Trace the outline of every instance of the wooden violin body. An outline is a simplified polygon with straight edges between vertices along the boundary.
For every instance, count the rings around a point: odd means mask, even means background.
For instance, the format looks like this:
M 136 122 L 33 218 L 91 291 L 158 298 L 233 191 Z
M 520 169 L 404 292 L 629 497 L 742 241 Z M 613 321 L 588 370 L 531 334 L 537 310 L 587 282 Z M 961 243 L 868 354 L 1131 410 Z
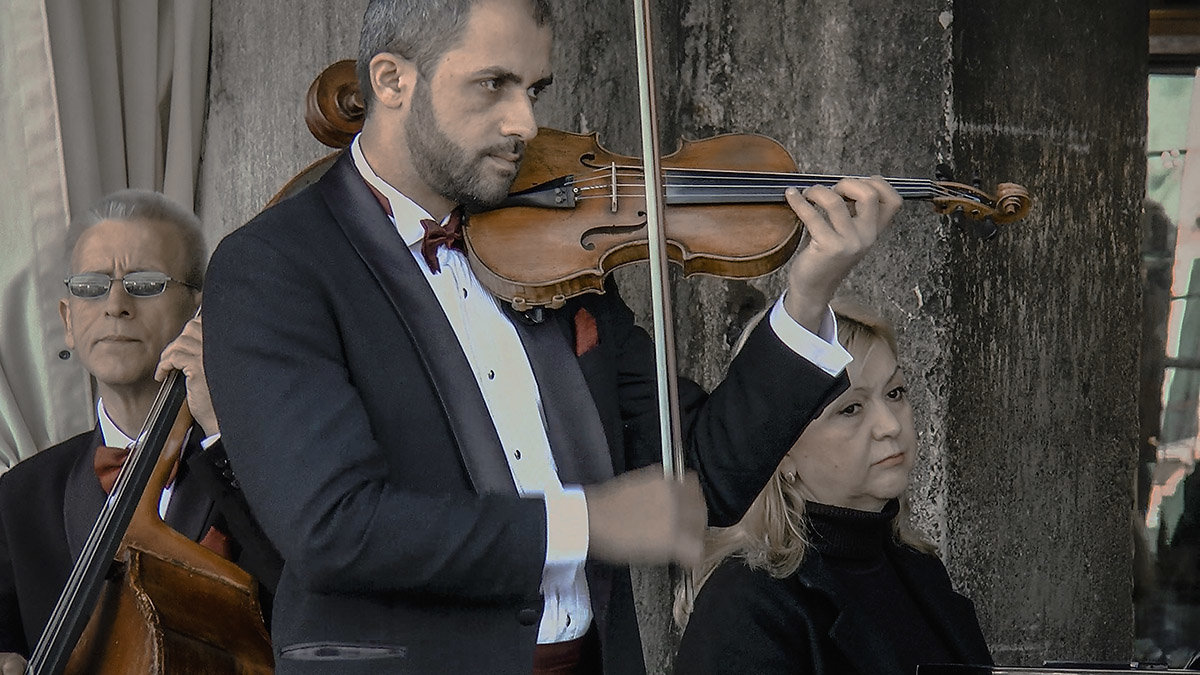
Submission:
M 510 191 L 515 194 L 569 174 L 573 180 L 561 189 L 571 192 L 572 209 L 507 203 L 505 207 L 472 215 L 465 235 L 473 271 L 489 289 L 521 311 L 535 305 L 560 306 L 565 299 L 586 292 L 601 292 L 605 276 L 618 267 L 647 258 L 646 211 L 640 171 L 629 171 L 639 160 L 612 154 L 599 145 L 595 134 L 581 135 L 543 127 L 527 147 L 521 170 Z M 682 266 L 685 274 L 706 274 L 733 278 L 760 277 L 788 261 L 800 239 L 795 214 L 785 205 L 758 203 L 710 203 L 667 209 L 668 258 Z M 787 151 L 773 140 L 757 135 L 724 135 L 696 142 L 685 141 L 680 150 L 663 158 L 664 169 L 701 166 L 734 171 L 794 172 L 797 167 Z M 673 200 L 668 187 L 668 204 Z
M 258 602 L 256 582 L 243 569 L 168 527 L 158 515 L 159 497 L 179 454 L 180 442 L 164 449 L 127 530 L 97 605 L 67 664 L 66 673 L 88 675 L 164 674 L 177 675 L 229 673 L 265 675 L 273 672 L 273 655 Z

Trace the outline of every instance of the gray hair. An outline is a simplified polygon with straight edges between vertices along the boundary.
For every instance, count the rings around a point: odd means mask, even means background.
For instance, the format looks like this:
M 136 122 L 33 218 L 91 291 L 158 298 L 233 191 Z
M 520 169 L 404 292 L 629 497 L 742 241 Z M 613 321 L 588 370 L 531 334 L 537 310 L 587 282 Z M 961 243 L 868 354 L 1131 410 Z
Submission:
M 182 281 L 197 288 L 202 287 L 207 259 L 207 250 L 200 221 L 193 212 L 158 192 L 138 189 L 126 189 L 111 193 L 100 200 L 72 223 L 68 238 L 66 251 L 69 266 L 79 240 L 88 229 L 105 220 L 133 221 L 144 220 L 166 223 L 175 227 L 185 251 L 187 267 Z
M 356 74 L 363 103 L 369 113 L 374 95 L 370 81 L 369 64 L 373 57 L 381 53 L 392 53 L 415 62 L 420 73 L 429 77 L 437 61 L 460 41 L 470 11 L 479 0 L 370 0 L 364 14 L 356 66 Z M 551 0 L 531 0 L 533 20 L 541 27 L 551 20 Z

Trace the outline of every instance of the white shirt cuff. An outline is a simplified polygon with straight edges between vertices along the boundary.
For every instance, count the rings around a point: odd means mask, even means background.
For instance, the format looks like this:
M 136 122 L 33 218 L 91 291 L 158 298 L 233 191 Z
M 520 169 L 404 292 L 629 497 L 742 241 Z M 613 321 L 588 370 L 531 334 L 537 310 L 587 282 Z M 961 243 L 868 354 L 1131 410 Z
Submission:
M 207 449 L 220 440 L 221 436 L 220 432 L 206 437 L 201 441 L 201 449 Z
M 792 318 L 784 308 L 782 294 L 771 310 L 769 317 L 770 326 L 778 338 L 792 350 L 832 376 L 840 374 L 851 361 L 853 356 L 837 341 L 837 324 L 832 310 L 828 308 L 816 335 L 809 331 Z
M 576 485 L 563 486 L 563 491 L 544 494 L 547 524 L 546 566 L 568 563 L 581 565 L 586 559 L 589 538 L 587 506 L 582 488 Z

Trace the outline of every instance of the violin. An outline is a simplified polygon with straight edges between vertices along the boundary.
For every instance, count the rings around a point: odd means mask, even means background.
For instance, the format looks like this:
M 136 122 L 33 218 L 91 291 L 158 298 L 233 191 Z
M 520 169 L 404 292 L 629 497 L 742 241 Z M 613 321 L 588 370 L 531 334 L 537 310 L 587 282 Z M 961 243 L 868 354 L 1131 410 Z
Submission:
M 521 312 L 536 307 L 558 308 L 569 298 L 588 292 L 603 292 L 604 279 L 614 268 L 648 259 L 646 195 L 641 160 L 613 154 L 599 144 L 596 134 L 582 135 L 542 127 L 526 148 L 525 156 L 509 197 L 494 209 L 471 214 L 464 236 L 472 269 L 489 290 Z M 783 196 L 787 187 L 832 186 L 844 177 L 800 173 L 786 149 L 767 137 L 750 134 L 728 134 L 697 141 L 684 141 L 678 152 L 662 157 L 668 258 L 682 267 L 684 275 L 703 274 L 735 279 L 765 275 L 787 263 L 799 242 L 802 228 Z M 885 178 L 904 199 L 931 201 L 938 214 L 960 214 L 966 218 L 1005 226 L 1026 216 L 1032 203 L 1026 189 L 1013 183 L 999 183 L 994 196 L 962 183 L 908 178 Z
M 578 294 L 603 292 L 604 278 L 616 268 L 650 258 L 643 160 L 613 154 L 599 143 L 596 134 L 582 135 L 543 127 L 528 144 L 510 196 L 494 209 L 472 213 L 463 234 L 473 272 L 492 292 L 522 312 L 538 307 L 556 308 Z M 727 134 L 697 141 L 684 141 L 679 151 L 661 158 L 665 209 L 667 257 L 688 275 L 703 274 L 728 278 L 748 278 L 766 275 L 790 260 L 803 231 L 783 196 L 787 187 L 832 186 L 844 176 L 802 174 L 786 149 L 771 138 L 750 134 Z M 1021 221 L 1032 207 L 1028 190 L 1014 183 L 998 183 L 994 194 L 951 180 L 885 178 L 905 200 L 928 200 L 936 213 L 979 223 L 982 236 L 995 235 L 997 226 Z M 361 128 L 364 111 L 354 72 L 353 60 L 334 62 L 314 80 L 307 94 L 306 122 L 314 137 L 332 148 L 345 148 Z M 315 180 L 332 162 L 332 156 L 316 162 L 289 183 L 271 203 Z

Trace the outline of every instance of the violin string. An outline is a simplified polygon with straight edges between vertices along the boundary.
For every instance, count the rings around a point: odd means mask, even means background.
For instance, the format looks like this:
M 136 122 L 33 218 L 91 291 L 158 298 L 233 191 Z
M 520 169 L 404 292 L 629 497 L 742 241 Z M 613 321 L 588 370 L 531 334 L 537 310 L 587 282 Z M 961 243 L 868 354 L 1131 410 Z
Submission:
M 666 187 L 679 193 L 694 194 L 702 194 L 711 189 L 713 194 L 735 190 L 740 194 L 746 191 L 757 189 L 767 191 L 771 194 L 780 194 L 792 184 L 748 184 L 730 183 L 710 185 L 700 185 L 667 183 Z M 612 184 L 589 185 L 578 188 L 579 192 L 591 191 L 603 193 L 589 196 L 605 197 L 611 196 Z M 930 190 L 926 186 L 916 185 L 900 185 L 895 187 L 898 192 L 914 195 L 929 194 Z M 616 183 L 617 190 L 628 188 L 636 190 L 645 188 L 642 183 Z
M 783 201 L 783 190 L 759 191 L 742 190 L 737 193 L 737 197 L 750 200 L 757 199 L 765 201 Z M 717 199 L 731 196 L 726 192 L 705 192 L 697 190 L 687 192 L 688 197 Z M 927 192 L 898 190 L 898 194 L 903 198 L 912 199 L 925 199 L 931 196 Z M 618 191 L 616 195 L 617 199 L 640 199 L 644 197 L 644 192 L 638 191 Z M 601 194 L 587 194 L 576 197 L 576 201 L 589 200 L 610 200 L 613 195 L 609 193 Z M 668 193 L 667 198 L 670 203 L 672 195 Z
M 701 191 L 707 187 L 742 191 L 765 187 L 773 191 L 768 196 L 775 198 L 780 197 L 774 191 L 781 191 L 788 187 L 803 187 L 806 179 L 812 184 L 831 185 L 842 178 L 837 176 L 794 174 L 738 173 L 734 175 L 719 175 L 707 184 L 683 183 L 672 182 L 670 178 L 679 176 L 678 171 L 667 171 L 667 188 L 694 196 L 712 196 Z M 887 178 L 888 182 L 905 198 L 958 197 L 981 203 L 988 201 L 975 194 L 947 187 L 929 179 Z M 568 181 L 568 185 L 576 186 L 578 190 L 605 191 L 604 195 L 581 195 L 581 198 L 603 197 L 612 199 L 612 171 L 592 171 L 593 177 Z M 640 171 L 623 170 L 616 173 L 618 178 L 640 179 L 642 175 Z M 633 183 L 617 183 L 618 190 L 626 187 L 641 188 L 642 182 Z M 742 192 L 745 197 L 762 197 Z M 634 196 L 618 194 L 617 196 Z
M 723 170 L 719 169 L 666 169 L 665 174 L 667 189 L 676 193 L 685 193 L 692 198 L 719 198 L 721 191 L 735 190 L 742 198 L 776 200 L 783 198 L 781 192 L 788 187 L 804 188 L 813 185 L 833 186 L 844 177 L 832 175 Z M 599 194 L 581 194 L 578 199 L 613 198 L 634 198 L 642 196 L 642 192 L 627 194 L 622 188 L 644 189 L 642 168 L 632 164 L 597 168 L 566 181 L 566 185 L 573 186 L 580 191 L 594 191 Z M 989 205 L 992 201 L 982 195 L 928 179 L 884 177 L 904 199 L 935 199 L 941 197 L 955 197 Z M 698 182 L 677 183 L 673 179 L 690 178 Z M 757 188 L 766 188 L 767 193 L 748 192 Z M 612 180 L 618 179 L 615 196 Z M 703 192 L 708 188 L 716 189 L 714 193 Z M 633 180 L 637 183 L 624 183 L 620 180 Z
M 672 179 L 681 177 L 670 173 L 667 176 L 667 185 L 723 185 L 758 184 L 779 185 L 783 187 L 807 183 L 812 184 L 834 184 L 844 178 L 839 176 L 827 176 L 796 174 L 781 174 L 773 176 L 731 175 L 708 177 L 707 182 L 673 182 Z M 923 179 L 887 178 L 887 182 L 895 187 L 918 188 L 932 190 L 938 187 L 931 181 Z M 566 183 L 573 186 L 590 185 L 597 187 L 607 187 L 612 177 L 611 173 L 601 176 L 573 180 Z M 617 177 L 640 181 L 640 174 L 617 173 Z
M 745 180 L 754 181 L 797 181 L 836 182 L 846 177 L 857 177 L 837 175 L 789 173 L 716 169 L 668 169 L 664 172 L 668 181 L 673 177 L 685 177 Z M 932 187 L 934 182 L 927 179 L 919 179 L 896 177 L 884 177 L 884 180 L 894 185 L 900 184 L 917 185 Z M 639 178 L 644 174 L 639 166 L 620 165 L 615 167 L 616 176 Z M 614 174 L 613 167 L 594 169 L 583 176 L 594 176 L 598 179 L 607 179 Z M 577 178 L 574 183 L 583 182 L 590 179 L 581 180 Z
M 841 180 L 839 176 L 814 176 L 782 174 L 775 176 L 729 176 L 711 177 L 705 183 L 677 182 L 671 179 L 677 176 L 668 173 L 666 187 L 678 190 L 692 191 L 706 188 L 721 188 L 738 190 L 756 187 L 764 187 L 782 190 L 788 187 L 806 187 L 810 185 L 823 185 L 830 186 Z M 897 190 L 915 191 L 930 195 L 950 193 L 926 179 L 885 179 Z M 566 184 L 576 187 L 580 190 L 612 190 L 611 174 L 570 181 Z M 618 183 L 618 188 L 628 186 L 642 184 L 638 183 Z M 641 178 L 627 174 L 618 174 L 618 178 Z
M 30 659 L 30 665 L 35 673 L 49 657 L 49 647 L 57 641 L 57 636 L 62 632 L 67 609 L 74 605 L 80 591 L 80 580 L 86 570 L 81 566 L 72 566 L 72 572 L 64 589 L 68 596 L 68 600 L 65 604 L 61 602 L 57 603 L 47 625 L 49 639 L 39 641 Z M 80 560 L 93 558 L 99 546 L 100 532 L 106 529 L 113 516 L 115 500 L 110 498 L 106 500 L 95 525 L 85 542 L 80 555 Z M 127 481 L 122 481 L 119 473 L 117 483 L 114 487 L 113 494 L 117 495 Z M 140 446 L 136 446 L 128 459 L 133 460 L 140 450 Z
M 668 184 L 666 187 L 669 194 L 679 196 L 731 196 L 729 192 L 734 191 L 736 196 L 743 197 L 769 196 L 779 199 L 783 199 L 784 191 L 790 185 L 741 185 L 733 184 L 717 186 L 701 186 Z M 576 199 L 607 198 L 612 199 L 612 185 L 598 185 L 579 188 L 580 193 Z M 895 186 L 898 194 L 904 197 L 913 198 L 947 196 L 929 190 L 922 186 Z M 639 196 L 644 194 L 644 185 L 623 183 L 617 185 L 617 197 Z M 628 192 L 631 188 L 635 192 Z

